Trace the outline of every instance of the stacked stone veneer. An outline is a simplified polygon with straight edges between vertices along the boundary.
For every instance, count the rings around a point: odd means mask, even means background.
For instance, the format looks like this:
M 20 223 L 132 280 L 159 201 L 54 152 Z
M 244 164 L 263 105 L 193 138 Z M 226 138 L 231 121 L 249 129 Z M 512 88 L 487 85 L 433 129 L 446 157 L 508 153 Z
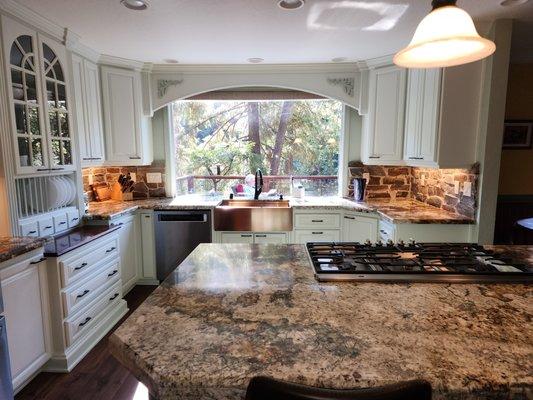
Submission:
M 352 163 L 349 167 L 349 174 L 351 178 L 362 177 L 365 172 L 369 174 L 366 191 L 366 200 L 397 200 L 414 199 L 435 207 L 471 218 L 475 218 L 477 204 L 479 169 L 478 163 L 469 169 L 436 169 L 400 166 L 369 166 L 358 163 Z M 472 196 L 463 195 L 464 182 L 472 182 Z M 353 182 L 350 178 L 349 186 L 349 195 L 353 197 Z M 455 182 L 459 182 L 460 188 L 459 194 L 455 194 Z M 422 176 L 424 176 L 424 185 L 422 185 Z
M 133 187 L 133 195 L 134 199 L 141 199 L 157 197 L 165 197 L 165 169 L 164 165 L 154 164 L 150 166 L 133 167 L 135 166 L 123 167 L 102 167 L 86 168 L 82 169 L 82 173 L 84 192 L 88 194 L 90 202 L 94 200 L 93 194 L 89 184 L 91 174 L 93 183 L 106 183 L 110 186 L 116 183 L 120 174 L 136 173 L 136 182 Z M 157 184 L 153 183 L 147 183 L 146 173 L 162 173 L 162 182 Z

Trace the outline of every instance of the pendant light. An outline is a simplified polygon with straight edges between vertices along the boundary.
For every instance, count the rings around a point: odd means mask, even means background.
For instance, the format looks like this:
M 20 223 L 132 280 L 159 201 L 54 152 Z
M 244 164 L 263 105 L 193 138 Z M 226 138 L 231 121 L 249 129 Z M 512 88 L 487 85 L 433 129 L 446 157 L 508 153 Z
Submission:
M 456 0 L 432 0 L 433 9 L 419 24 L 409 45 L 395 55 L 393 60 L 396 65 L 408 68 L 429 68 L 446 67 L 464 64 L 482 59 L 494 53 L 496 47 L 493 42 L 480 36 L 477 32 L 472 19 L 466 11 L 456 6 Z

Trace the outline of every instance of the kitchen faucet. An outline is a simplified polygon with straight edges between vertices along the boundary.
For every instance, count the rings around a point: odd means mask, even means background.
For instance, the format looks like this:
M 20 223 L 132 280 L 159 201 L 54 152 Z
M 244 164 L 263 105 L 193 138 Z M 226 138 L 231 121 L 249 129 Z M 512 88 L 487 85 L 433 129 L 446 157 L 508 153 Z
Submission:
M 259 169 L 258 168 L 255 174 L 255 188 L 254 199 L 257 200 L 258 200 L 263 188 L 263 178 L 262 171 Z

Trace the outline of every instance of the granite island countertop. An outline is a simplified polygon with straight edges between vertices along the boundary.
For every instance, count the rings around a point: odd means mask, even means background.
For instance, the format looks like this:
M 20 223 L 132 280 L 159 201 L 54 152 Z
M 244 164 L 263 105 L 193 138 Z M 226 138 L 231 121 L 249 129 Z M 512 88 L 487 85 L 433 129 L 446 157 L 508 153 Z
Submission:
M 320 283 L 315 280 L 303 245 L 231 245 L 201 244 L 110 337 L 110 350 L 158 399 L 242 399 L 249 380 L 252 376 L 262 375 L 315 386 L 341 388 L 373 386 L 417 378 L 428 379 L 434 388 L 434 400 L 442 399 L 531 398 L 533 387 L 533 288 L 528 285 L 347 283 Z M 514 256 L 533 258 L 533 247 L 513 247 Z M 498 251 L 509 252 L 508 248 L 493 247 Z
M 0 236 L 0 263 L 16 257 L 26 253 L 44 246 L 47 240 L 46 238 L 24 237 L 4 237 Z
M 340 210 L 367 213 L 376 213 L 387 220 L 394 223 L 441 224 L 474 224 L 475 220 L 436 208 L 415 200 L 404 200 L 390 201 L 376 200 L 364 202 L 356 202 L 349 199 L 336 196 L 316 197 L 309 196 L 303 199 L 289 198 L 292 208 L 296 210 Z M 173 198 L 156 198 L 121 202 L 112 200 L 90 203 L 88 213 L 83 217 L 87 220 L 109 220 L 117 218 L 140 209 L 166 210 L 181 209 L 212 209 L 221 203 L 222 197 L 218 196 L 186 195 Z

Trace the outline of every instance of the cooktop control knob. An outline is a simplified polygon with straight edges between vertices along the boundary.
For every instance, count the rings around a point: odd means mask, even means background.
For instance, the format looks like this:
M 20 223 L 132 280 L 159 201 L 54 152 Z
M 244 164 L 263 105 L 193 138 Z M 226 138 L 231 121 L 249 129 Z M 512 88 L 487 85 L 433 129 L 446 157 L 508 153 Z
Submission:
M 394 244 L 394 242 L 390 239 L 388 240 L 387 241 L 387 246 L 393 246 Z
M 384 243 L 380 240 L 379 239 L 376 243 L 376 246 L 382 246 L 383 244 Z
M 367 239 L 365 242 L 366 245 L 371 245 L 372 243 L 370 239 Z
M 416 242 L 413 238 L 410 238 L 408 244 L 409 242 L 409 245 L 413 246 L 417 243 Z
M 405 243 L 401 238 L 398 242 L 398 245 L 403 246 L 405 245 Z

